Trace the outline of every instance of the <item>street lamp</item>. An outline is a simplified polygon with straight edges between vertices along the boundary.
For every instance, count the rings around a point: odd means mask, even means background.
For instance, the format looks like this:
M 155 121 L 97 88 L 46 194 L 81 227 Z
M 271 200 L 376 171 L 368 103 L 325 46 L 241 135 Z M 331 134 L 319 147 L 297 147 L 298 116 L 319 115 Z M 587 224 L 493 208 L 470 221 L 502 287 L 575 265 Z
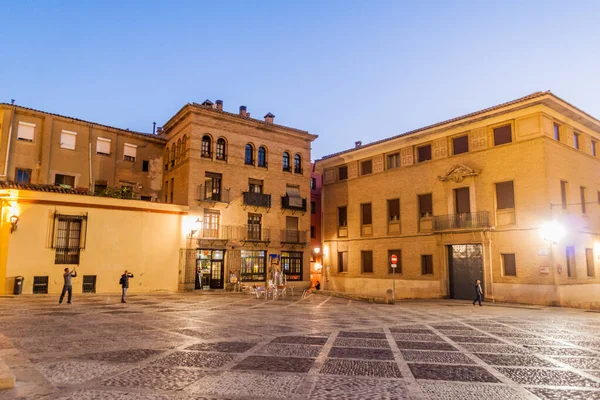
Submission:
M 565 228 L 562 225 L 555 221 L 551 221 L 541 226 L 541 234 L 544 240 L 550 241 L 553 244 L 555 244 L 561 240 L 565 236 L 566 232 Z
M 202 223 L 199 217 L 193 224 L 192 227 L 190 234 L 190 237 L 193 237 L 195 233 L 199 231 L 201 228 Z

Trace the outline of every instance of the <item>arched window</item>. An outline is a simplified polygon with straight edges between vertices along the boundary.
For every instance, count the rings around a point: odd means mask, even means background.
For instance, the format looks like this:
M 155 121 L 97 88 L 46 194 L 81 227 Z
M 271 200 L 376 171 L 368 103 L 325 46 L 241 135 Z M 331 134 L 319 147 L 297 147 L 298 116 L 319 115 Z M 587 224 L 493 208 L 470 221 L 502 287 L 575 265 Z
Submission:
M 283 155 L 283 171 L 287 172 L 291 172 L 290 163 L 290 155 L 288 152 L 284 152 Z
M 182 140 L 181 157 L 182 160 L 186 158 L 187 148 L 187 137 L 188 136 L 184 135 Z
M 226 144 L 225 139 L 221 138 L 219 138 L 216 143 L 216 159 L 221 160 L 226 160 Z
M 167 171 L 169 166 L 170 152 L 170 151 L 167 145 L 165 153 L 165 171 Z
M 204 135 L 202 139 L 201 156 L 204 157 L 211 158 L 211 140 L 210 136 L 206 135 Z
M 302 169 L 302 165 L 301 156 L 298 154 L 296 154 L 294 158 L 294 173 L 302 174 L 303 173 Z
M 250 165 L 254 165 L 254 149 L 252 145 L 251 144 L 247 144 L 245 148 L 245 164 Z
M 264 146 L 260 146 L 258 150 L 258 166 L 261 167 L 267 167 L 267 158 L 266 150 Z
M 177 144 L 176 157 L 176 161 L 179 162 L 181 161 L 182 157 L 182 152 L 181 139 L 178 139 Z
M 173 167 L 175 164 L 175 153 L 176 151 L 175 146 L 176 146 L 174 142 L 171 147 L 171 155 L 170 159 L 171 163 L 171 167 Z

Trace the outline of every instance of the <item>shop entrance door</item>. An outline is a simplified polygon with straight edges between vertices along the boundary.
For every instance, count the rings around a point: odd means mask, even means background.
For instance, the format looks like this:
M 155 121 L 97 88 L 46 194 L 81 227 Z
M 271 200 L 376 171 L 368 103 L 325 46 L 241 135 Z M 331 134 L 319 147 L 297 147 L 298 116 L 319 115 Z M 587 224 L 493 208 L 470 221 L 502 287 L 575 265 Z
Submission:
M 197 272 L 196 289 L 220 289 L 224 288 L 224 250 L 200 249 L 197 252 Z
M 210 285 L 210 289 L 222 289 L 224 286 L 224 281 L 223 277 L 224 273 L 224 265 L 223 260 L 215 261 L 213 260 L 211 264 Z
M 483 256 L 482 245 L 478 244 L 466 244 L 464 245 L 452 245 L 448 246 L 448 257 L 450 285 L 450 297 L 454 299 L 466 299 L 473 300 L 476 294 L 475 289 L 475 282 L 479 279 L 485 294 L 483 275 Z

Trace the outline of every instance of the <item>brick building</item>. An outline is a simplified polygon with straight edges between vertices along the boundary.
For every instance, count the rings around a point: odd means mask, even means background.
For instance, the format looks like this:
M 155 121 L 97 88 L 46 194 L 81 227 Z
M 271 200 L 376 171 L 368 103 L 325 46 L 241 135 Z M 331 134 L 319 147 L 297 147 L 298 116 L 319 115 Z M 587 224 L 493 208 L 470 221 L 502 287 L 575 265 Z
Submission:
M 474 298 L 474 280 L 482 280 L 487 298 L 526 303 L 566 305 L 584 307 L 600 307 L 600 278 L 598 268 L 600 249 L 600 121 L 549 92 L 539 92 L 516 100 L 379 141 L 327 156 L 317 162 L 317 170 L 323 174 L 323 244 L 327 289 L 381 297 L 392 287 L 389 257 L 393 252 L 399 256 L 396 287 L 396 298 Z

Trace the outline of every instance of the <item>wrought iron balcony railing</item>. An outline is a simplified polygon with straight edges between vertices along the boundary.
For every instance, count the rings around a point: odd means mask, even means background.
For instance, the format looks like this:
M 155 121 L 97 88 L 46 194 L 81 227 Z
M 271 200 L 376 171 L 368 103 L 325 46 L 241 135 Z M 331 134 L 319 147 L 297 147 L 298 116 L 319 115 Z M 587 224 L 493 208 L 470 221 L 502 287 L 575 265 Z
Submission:
M 210 186 L 198 185 L 196 195 L 196 201 L 201 202 L 221 202 L 230 203 L 230 190 L 228 189 L 219 188 L 218 190 Z
M 262 227 L 262 225 L 258 225 L 254 224 L 255 225 L 247 225 L 241 228 L 241 233 L 240 237 L 242 237 L 244 241 L 257 242 L 265 242 L 270 240 L 270 229 Z
M 486 228 L 491 227 L 489 215 L 489 211 L 479 211 L 474 213 L 464 213 L 448 215 L 436 216 L 433 217 L 433 230 L 437 231 L 453 229 L 469 229 Z
M 270 208 L 271 206 L 271 195 L 267 194 L 251 192 L 243 192 L 243 199 L 244 205 L 259 207 L 263 207 Z
M 306 243 L 307 231 L 293 230 L 281 230 L 280 237 L 280 243 L 297 244 L 302 244 Z
M 281 197 L 282 209 L 296 210 L 306 212 L 307 210 L 307 202 L 306 198 L 296 198 L 288 196 L 283 196 Z
M 226 240 L 233 239 L 233 227 L 228 225 L 211 225 L 207 226 L 203 226 L 199 231 L 197 235 L 199 239 L 215 239 Z

